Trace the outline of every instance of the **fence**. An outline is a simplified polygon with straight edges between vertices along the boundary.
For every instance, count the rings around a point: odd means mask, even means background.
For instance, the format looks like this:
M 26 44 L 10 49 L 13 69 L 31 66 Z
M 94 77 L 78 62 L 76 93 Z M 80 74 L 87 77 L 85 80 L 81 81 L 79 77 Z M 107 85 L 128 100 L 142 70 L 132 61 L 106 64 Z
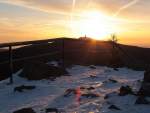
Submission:
M 55 39 L 49 39 L 45 40 L 31 41 L 18 42 L 10 43 L 4 43 L 0 44 L 0 48 L 8 48 L 9 55 L 9 59 L 8 61 L 4 61 L 0 63 L 0 64 L 4 64 L 9 63 L 10 75 L 9 74 L 10 78 L 10 84 L 14 83 L 13 82 L 13 67 L 14 69 L 13 64 L 14 62 L 26 60 L 32 59 L 45 56 L 49 55 L 53 55 L 59 53 L 59 51 L 58 51 L 51 53 L 47 53 L 33 56 L 21 58 L 13 59 L 13 47 L 24 46 L 37 44 L 39 45 L 51 43 L 58 40 L 57 38 Z M 64 68 L 64 38 L 62 38 L 62 64 Z M 60 41 L 60 38 L 59 39 Z

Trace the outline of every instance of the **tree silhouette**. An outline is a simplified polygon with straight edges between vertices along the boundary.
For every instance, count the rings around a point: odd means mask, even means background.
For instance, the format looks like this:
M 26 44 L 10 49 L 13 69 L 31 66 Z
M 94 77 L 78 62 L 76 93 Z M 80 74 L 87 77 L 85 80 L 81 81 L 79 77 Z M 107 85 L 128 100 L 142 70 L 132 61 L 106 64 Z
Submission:
M 118 39 L 116 34 L 112 34 L 111 37 L 110 41 L 112 46 L 111 51 L 112 57 L 111 58 L 110 65 L 115 69 L 119 67 L 122 63 L 119 53 L 117 46 L 118 46 Z
M 118 39 L 116 34 L 111 34 L 111 40 L 115 45 L 118 41 Z

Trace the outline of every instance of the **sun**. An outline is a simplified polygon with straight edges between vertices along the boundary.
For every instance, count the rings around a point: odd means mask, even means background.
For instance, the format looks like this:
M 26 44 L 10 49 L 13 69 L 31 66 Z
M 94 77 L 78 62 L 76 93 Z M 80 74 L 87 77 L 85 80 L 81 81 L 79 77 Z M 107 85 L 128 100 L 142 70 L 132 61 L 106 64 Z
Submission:
M 116 27 L 113 22 L 111 18 L 98 11 L 85 11 L 87 12 L 82 12 L 79 19 L 75 20 L 72 21 L 72 29 L 78 33 L 75 34 L 78 34 L 82 36 L 86 35 L 86 36 L 96 39 L 104 39 L 109 35 L 116 32 Z

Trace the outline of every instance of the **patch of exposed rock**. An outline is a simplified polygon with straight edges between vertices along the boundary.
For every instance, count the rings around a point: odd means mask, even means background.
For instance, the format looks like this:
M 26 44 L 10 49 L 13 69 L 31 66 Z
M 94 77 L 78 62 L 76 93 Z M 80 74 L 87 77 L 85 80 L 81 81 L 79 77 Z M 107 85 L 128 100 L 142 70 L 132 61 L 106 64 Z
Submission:
M 119 92 L 119 96 L 124 96 L 130 94 L 134 94 L 131 87 L 127 85 L 128 86 L 121 86 Z
M 25 108 L 12 112 L 15 113 L 37 113 L 31 108 Z
M 139 96 L 150 96 L 150 68 L 146 70 L 144 74 L 144 79 L 142 83 L 142 85 L 138 93 Z
M 64 68 L 60 67 L 53 66 L 46 64 L 42 62 L 35 61 L 31 61 L 26 63 L 24 64 L 26 65 L 24 65 L 22 73 L 21 72 L 20 76 L 28 79 L 29 80 L 34 80 L 49 79 L 53 80 L 57 77 L 59 77 L 64 75 L 68 75 L 68 73 Z

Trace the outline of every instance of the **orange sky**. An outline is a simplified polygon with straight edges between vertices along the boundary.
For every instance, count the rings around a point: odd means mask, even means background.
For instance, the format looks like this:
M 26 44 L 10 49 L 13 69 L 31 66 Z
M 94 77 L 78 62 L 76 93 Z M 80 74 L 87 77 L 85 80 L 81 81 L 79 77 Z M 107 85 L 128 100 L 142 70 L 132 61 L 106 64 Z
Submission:
M 116 33 L 119 39 L 120 43 L 135 45 L 146 47 L 150 47 L 150 31 L 149 33 L 150 25 L 150 1 L 148 0 L 0 0 L 0 43 L 7 42 L 15 41 L 32 40 L 48 38 L 65 37 L 73 37 L 77 38 L 86 34 L 88 36 L 98 39 L 103 39 L 108 40 L 111 33 Z

